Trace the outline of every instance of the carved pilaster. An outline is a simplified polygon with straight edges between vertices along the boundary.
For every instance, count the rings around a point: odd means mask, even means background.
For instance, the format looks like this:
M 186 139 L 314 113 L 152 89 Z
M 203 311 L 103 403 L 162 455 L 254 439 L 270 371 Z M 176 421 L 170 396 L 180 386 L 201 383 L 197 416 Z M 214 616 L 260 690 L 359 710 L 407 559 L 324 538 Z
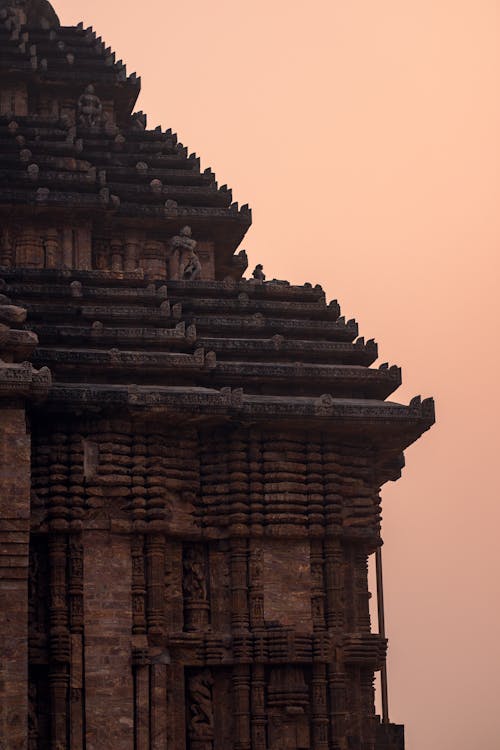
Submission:
M 325 630 L 326 626 L 325 619 L 325 593 L 324 570 L 324 553 L 322 541 L 313 539 L 311 543 L 311 595 L 312 607 L 313 627 L 315 631 L 320 631 Z
M 241 664 L 233 666 L 233 682 L 234 704 L 235 733 L 234 750 L 250 750 L 251 745 L 250 728 L 250 666 Z
M 266 724 L 265 697 L 265 668 L 263 664 L 257 664 L 252 667 L 251 700 L 251 714 L 252 736 L 252 750 L 266 750 Z
M 14 260 L 14 251 L 12 235 L 12 230 L 8 228 L 4 228 L 2 232 L 1 240 L 0 257 L 0 265 L 6 267 L 12 267 Z
M 25 228 L 18 236 L 16 242 L 16 265 L 27 268 L 43 268 L 43 249 L 41 236 L 34 228 Z
M 326 596 L 327 612 L 327 627 L 337 631 L 341 631 L 344 625 L 343 577 L 343 552 L 340 540 L 337 538 L 326 538 L 324 545 Z
M 165 556 L 165 539 L 163 534 L 156 533 L 147 535 L 145 548 L 146 552 L 147 592 L 147 614 L 148 632 L 152 635 L 164 635 L 165 619 L 163 590 L 164 584 Z
M 66 226 L 63 230 L 63 268 L 72 268 L 75 266 L 74 253 L 74 230 L 70 227 Z
M 313 737 L 313 746 L 314 750 L 328 750 L 328 727 L 329 723 L 328 716 L 327 691 L 327 677 L 325 664 L 313 664 L 312 689 L 312 715 Z
M 59 247 L 59 234 L 57 229 L 50 229 L 45 232 L 43 240 L 45 259 L 44 267 L 52 269 L 59 267 L 59 256 L 60 252 Z
M 150 697 L 151 703 L 151 750 L 165 750 L 167 743 L 167 710 L 166 673 L 166 664 L 157 663 L 151 665 L 151 693 Z
M 135 238 L 130 237 L 126 241 L 124 247 L 124 270 L 127 272 L 134 272 L 138 266 L 140 250 L 140 242 Z
M 347 727 L 347 706 L 346 702 L 347 682 L 347 676 L 344 671 L 339 650 L 336 650 L 335 658 L 332 664 L 328 666 L 329 715 L 330 723 L 330 733 L 332 738 L 334 750 L 343 750 L 342 742 L 345 745 L 345 735 Z
M 123 245 L 121 240 L 117 238 L 112 238 L 110 243 L 111 251 L 111 270 L 117 272 L 123 271 Z
M 249 626 L 248 585 L 248 562 L 247 539 L 236 538 L 231 540 L 230 567 L 231 579 L 232 621 L 233 630 L 248 630 Z
M 369 605 L 369 601 L 371 597 L 368 586 L 368 558 L 366 553 L 357 551 L 354 555 L 354 576 L 356 616 L 356 630 L 363 632 L 371 632 L 371 623 Z
M 82 750 L 84 744 L 83 733 L 84 720 L 83 711 L 83 640 L 82 636 L 83 630 L 83 546 L 80 536 L 70 538 L 69 549 L 69 590 L 71 641 L 70 686 L 70 726 L 71 750 Z
M 150 668 L 147 653 L 147 648 L 143 649 L 135 649 L 133 653 L 134 684 L 135 696 L 134 700 L 135 704 L 134 714 L 135 746 L 136 750 L 150 750 Z
M 59 535 L 53 535 L 49 538 L 50 614 L 50 656 L 49 685 L 51 700 L 51 750 L 65 750 L 67 746 L 67 706 L 69 679 L 68 665 L 70 661 L 70 638 L 68 628 L 66 569 L 67 540 L 65 536 Z
M 376 729 L 375 708 L 374 679 L 374 673 L 369 670 L 361 670 L 360 675 L 360 704 L 361 722 L 363 741 L 365 750 L 372 750 L 375 746 Z
M 146 631 L 146 586 L 145 575 L 144 552 L 144 538 L 141 534 L 133 537 L 131 546 L 132 562 L 132 601 L 133 623 L 133 634 L 144 634 Z
M 250 623 L 252 629 L 262 629 L 265 627 L 264 618 L 264 588 L 263 575 L 264 557 L 261 541 L 252 540 L 250 552 L 250 574 L 249 578 L 250 614 Z

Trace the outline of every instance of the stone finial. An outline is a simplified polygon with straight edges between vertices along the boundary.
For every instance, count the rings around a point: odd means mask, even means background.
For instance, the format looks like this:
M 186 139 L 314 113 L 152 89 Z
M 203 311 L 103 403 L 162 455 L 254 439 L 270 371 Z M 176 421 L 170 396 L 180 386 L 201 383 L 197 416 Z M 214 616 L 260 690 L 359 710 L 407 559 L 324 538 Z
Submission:
M 257 264 L 252 274 L 253 278 L 259 281 L 265 281 L 266 277 L 263 271 L 263 265 L 261 264 Z
M 95 93 L 94 85 L 88 85 L 84 92 L 80 97 L 78 101 L 78 122 L 82 127 L 90 128 L 101 125 L 104 120 L 103 107 L 100 99 Z

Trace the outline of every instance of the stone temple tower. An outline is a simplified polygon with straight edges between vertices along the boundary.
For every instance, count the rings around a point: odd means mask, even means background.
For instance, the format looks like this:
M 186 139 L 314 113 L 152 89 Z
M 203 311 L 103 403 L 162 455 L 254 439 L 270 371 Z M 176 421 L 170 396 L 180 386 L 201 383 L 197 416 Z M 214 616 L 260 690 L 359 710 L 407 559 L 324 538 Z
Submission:
M 251 222 L 250 208 L 232 203 L 231 193 L 169 131 L 147 130 L 146 117 L 133 109 L 141 86 L 90 27 L 63 27 L 47 1 L 0 0 L 0 750 L 402 750 L 403 729 L 388 722 L 385 679 L 383 719 L 374 710 L 374 674 L 385 669 L 386 644 L 381 596 L 379 623 L 371 627 L 367 567 L 371 555 L 380 559 L 380 487 L 400 474 L 403 450 L 434 423 L 433 401 L 414 398 L 408 406 L 386 400 L 400 384 L 400 369 L 383 364 L 376 369 L 377 344 L 359 337 L 356 322 L 342 318 L 337 301 L 327 303 L 321 287 L 266 280 L 260 267 L 245 281 L 246 255 L 237 249 Z

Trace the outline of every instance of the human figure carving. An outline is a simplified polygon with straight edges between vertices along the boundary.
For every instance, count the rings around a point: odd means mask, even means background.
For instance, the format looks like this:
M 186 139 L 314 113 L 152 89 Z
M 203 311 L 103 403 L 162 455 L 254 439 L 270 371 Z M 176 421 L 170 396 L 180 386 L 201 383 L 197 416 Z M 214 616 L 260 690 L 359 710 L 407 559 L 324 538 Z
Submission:
M 81 126 L 89 128 L 99 125 L 103 120 L 103 109 L 101 101 L 95 93 L 94 85 L 89 85 L 80 97 L 78 101 L 78 121 Z
M 192 232 L 191 227 L 185 226 L 180 230 L 179 234 L 173 237 L 170 242 L 170 247 L 173 255 L 176 256 L 173 266 L 178 267 L 180 271 L 179 275 L 181 279 L 194 280 L 199 277 L 201 270 L 201 264 L 196 253 L 197 242 L 192 237 Z
M 252 274 L 253 278 L 259 281 L 265 281 L 266 277 L 263 271 L 263 265 L 261 264 L 257 264 Z
M 204 601 L 207 599 L 207 588 L 204 561 L 202 551 L 190 546 L 185 552 L 183 564 L 184 575 L 183 582 L 183 587 L 186 598 Z
M 189 693 L 191 717 L 190 722 L 190 735 L 195 738 L 205 738 L 212 733 L 214 725 L 212 690 L 214 683 L 210 670 L 206 669 L 191 677 L 189 683 Z
M 196 280 L 200 276 L 202 268 L 199 258 L 194 250 L 192 250 L 187 258 L 185 266 L 184 265 L 182 276 L 184 280 Z

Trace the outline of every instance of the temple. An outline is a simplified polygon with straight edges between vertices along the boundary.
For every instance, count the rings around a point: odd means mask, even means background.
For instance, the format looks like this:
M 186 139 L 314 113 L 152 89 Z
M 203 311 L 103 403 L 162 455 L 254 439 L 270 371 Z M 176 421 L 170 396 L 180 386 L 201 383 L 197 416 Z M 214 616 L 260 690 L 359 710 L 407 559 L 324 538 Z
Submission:
M 90 28 L 63 26 L 47 1 L 0 0 L 0 749 L 11 750 L 403 750 L 403 727 L 389 723 L 381 568 L 380 487 L 400 475 L 404 450 L 434 423 L 434 402 L 416 397 L 407 406 L 387 400 L 402 381 L 398 366 L 371 367 L 378 357 L 376 342 L 358 337 L 357 322 L 342 317 L 337 302 L 327 302 L 321 286 L 266 280 L 261 264 L 246 280 L 247 256 L 239 246 L 251 222 L 251 210 L 233 203 L 231 194 L 170 131 L 148 130 L 145 115 L 134 110 L 141 83 Z M 370 556 L 377 557 L 379 618 L 371 627 L 367 570 Z M 374 677 L 382 671 L 383 716 L 374 709 Z

